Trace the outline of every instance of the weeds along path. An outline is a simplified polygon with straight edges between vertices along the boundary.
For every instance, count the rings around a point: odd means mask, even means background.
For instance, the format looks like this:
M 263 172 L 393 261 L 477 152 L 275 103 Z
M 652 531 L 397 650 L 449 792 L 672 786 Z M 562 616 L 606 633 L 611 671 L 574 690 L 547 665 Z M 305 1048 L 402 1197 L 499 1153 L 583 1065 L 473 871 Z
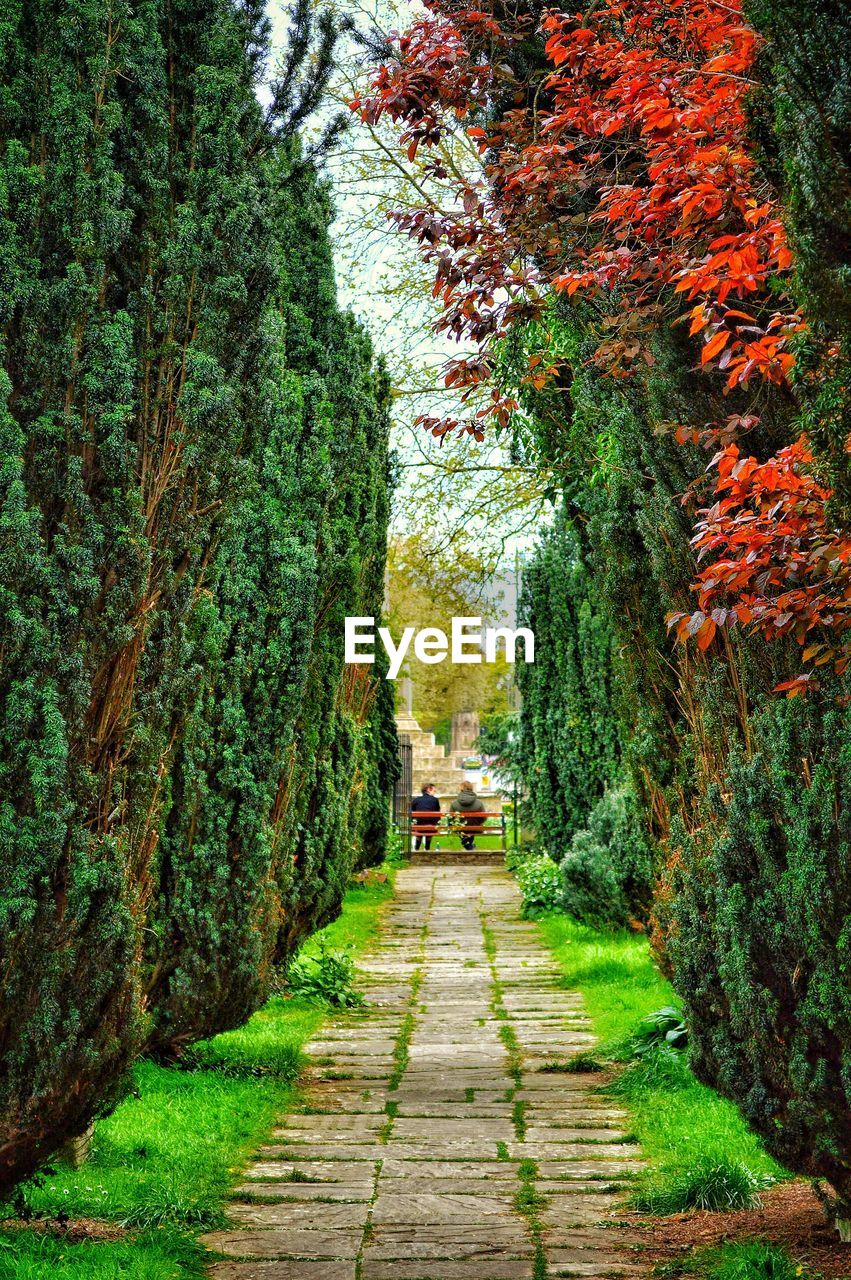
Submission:
M 627 1275 L 637 1271 L 621 1228 L 606 1219 L 640 1160 L 619 1127 L 623 1117 L 593 1090 L 594 1076 L 552 1069 L 593 1043 L 579 996 L 558 987 L 558 972 L 533 927 L 519 919 L 515 882 L 498 866 L 421 866 L 398 873 L 396 898 L 388 905 L 381 945 L 364 962 L 367 1002 L 364 1010 L 329 1018 L 308 1050 L 312 1059 L 304 1111 L 287 1117 L 251 1166 L 229 1210 L 235 1228 L 206 1236 L 205 1243 L 225 1258 L 212 1267 L 214 1280 L 542 1280 L 546 1277 Z

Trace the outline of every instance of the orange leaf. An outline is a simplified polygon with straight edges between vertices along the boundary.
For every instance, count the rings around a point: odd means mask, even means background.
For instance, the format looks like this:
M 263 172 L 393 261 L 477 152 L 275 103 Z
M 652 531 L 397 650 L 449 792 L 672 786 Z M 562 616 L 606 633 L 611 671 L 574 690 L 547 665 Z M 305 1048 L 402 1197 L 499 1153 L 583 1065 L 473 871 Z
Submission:
M 731 335 L 728 331 L 722 330 L 714 335 L 704 346 L 701 355 L 701 364 L 706 364 L 715 356 L 719 354 L 725 347 Z

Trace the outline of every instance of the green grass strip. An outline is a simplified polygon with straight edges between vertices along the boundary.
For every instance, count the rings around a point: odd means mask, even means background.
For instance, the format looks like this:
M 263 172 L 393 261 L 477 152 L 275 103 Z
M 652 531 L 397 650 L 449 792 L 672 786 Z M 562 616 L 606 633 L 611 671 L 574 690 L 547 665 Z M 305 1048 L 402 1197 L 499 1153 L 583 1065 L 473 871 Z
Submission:
M 274 997 L 244 1026 L 198 1046 L 193 1057 L 200 1067 L 186 1071 L 141 1060 L 134 1068 L 134 1091 L 110 1116 L 97 1122 L 92 1155 L 79 1172 L 60 1164 L 41 1186 L 27 1190 L 27 1204 L 32 1213 L 55 1221 L 88 1217 L 129 1231 L 115 1240 L 75 1242 L 36 1228 L 0 1232 L 0 1280 L 34 1280 L 49 1275 L 54 1280 L 182 1280 L 202 1274 L 205 1254 L 197 1243 L 197 1235 L 224 1222 L 224 1208 L 239 1169 L 267 1137 L 280 1116 L 298 1108 L 301 1101 L 292 1080 L 302 1060 L 302 1049 L 328 1015 L 326 1007 Z M 381 906 L 392 896 L 392 867 L 387 883 L 353 887 L 346 896 L 341 916 L 321 933 L 330 949 L 350 944 L 356 956 L 379 935 Z M 319 947 L 317 935 L 306 946 L 308 953 Z M 348 1015 L 357 1023 L 357 1010 Z
M 698 1082 L 682 1057 L 630 1066 L 616 1085 L 614 1102 L 624 1105 L 630 1116 L 630 1126 L 651 1166 L 639 1181 L 643 1191 L 660 1191 L 679 1182 L 699 1164 L 741 1166 L 759 1180 L 786 1176 L 748 1129 L 735 1106 Z M 562 971 L 564 987 L 581 992 L 594 1029 L 601 1042 L 593 1058 L 603 1058 L 627 1038 L 645 1015 L 677 1001 L 671 985 L 659 975 L 652 961 L 646 936 L 627 932 L 597 932 L 563 915 L 550 915 L 537 922 Z

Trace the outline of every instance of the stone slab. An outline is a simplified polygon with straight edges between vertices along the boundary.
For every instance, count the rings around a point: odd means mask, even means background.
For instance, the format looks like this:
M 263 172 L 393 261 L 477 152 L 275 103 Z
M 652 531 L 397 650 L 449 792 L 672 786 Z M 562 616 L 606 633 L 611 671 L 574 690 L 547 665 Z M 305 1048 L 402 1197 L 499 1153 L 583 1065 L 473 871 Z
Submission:
M 362 1230 L 337 1229 L 311 1230 L 295 1228 L 214 1232 L 202 1237 L 202 1242 L 213 1251 L 236 1257 L 336 1259 L 355 1260 L 360 1249 L 363 1236 Z
M 296 1261 L 278 1260 L 274 1262 L 258 1262 L 253 1260 L 244 1262 L 227 1261 L 215 1264 L 209 1273 L 212 1280 L 355 1280 L 356 1266 L 355 1261 Z

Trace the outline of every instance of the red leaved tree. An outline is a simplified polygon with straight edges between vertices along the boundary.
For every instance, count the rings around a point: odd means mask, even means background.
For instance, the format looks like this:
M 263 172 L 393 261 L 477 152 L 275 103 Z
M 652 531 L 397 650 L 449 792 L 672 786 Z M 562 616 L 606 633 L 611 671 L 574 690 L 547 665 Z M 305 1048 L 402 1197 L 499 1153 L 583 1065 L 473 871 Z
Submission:
M 370 96 L 353 104 L 371 123 L 388 114 L 397 124 L 409 157 L 462 127 L 478 143 L 482 171 L 471 176 L 448 171 L 435 150 L 428 169 L 450 189 L 442 210 L 432 206 L 394 215 L 435 268 L 434 294 L 443 302 L 438 329 L 476 346 L 476 353 L 449 362 L 445 381 L 467 395 L 493 381 L 488 401 L 467 419 L 423 417 L 419 422 L 436 436 L 463 430 L 481 438 L 489 421 L 505 426 L 516 407 L 515 390 L 494 383 L 495 348 L 512 327 L 533 321 L 541 337 L 520 380 L 540 388 L 559 371 L 548 341 L 546 302 L 553 290 L 594 300 L 604 321 L 595 359 L 610 376 L 628 376 L 637 363 L 653 361 L 649 338 L 659 325 L 686 322 L 695 341 L 695 361 L 730 390 L 765 382 L 786 385 L 794 368 L 793 340 L 804 324 L 785 292 L 792 260 L 775 194 L 755 162 L 746 107 L 760 40 L 742 17 L 738 0 L 601 0 L 582 14 L 537 10 L 517 14 L 497 0 L 480 10 L 465 10 L 447 0 L 428 0 L 429 14 L 395 41 L 395 56 L 378 69 Z M 700 609 L 670 618 L 680 637 L 694 635 L 708 648 L 719 626 L 745 625 L 769 636 L 846 628 L 843 567 L 851 556 L 851 541 L 828 524 L 829 489 L 817 480 L 806 439 L 764 464 L 734 455 L 734 484 L 726 465 L 737 446 L 727 443 L 741 419 L 733 415 L 708 435 L 724 447 L 716 455 L 718 502 L 702 511 L 695 544 L 702 557 L 715 556 L 699 576 Z M 844 663 L 838 639 L 817 650 L 816 660 Z M 683 423 L 681 438 L 707 435 Z M 763 501 L 766 476 L 773 487 L 773 502 Z

